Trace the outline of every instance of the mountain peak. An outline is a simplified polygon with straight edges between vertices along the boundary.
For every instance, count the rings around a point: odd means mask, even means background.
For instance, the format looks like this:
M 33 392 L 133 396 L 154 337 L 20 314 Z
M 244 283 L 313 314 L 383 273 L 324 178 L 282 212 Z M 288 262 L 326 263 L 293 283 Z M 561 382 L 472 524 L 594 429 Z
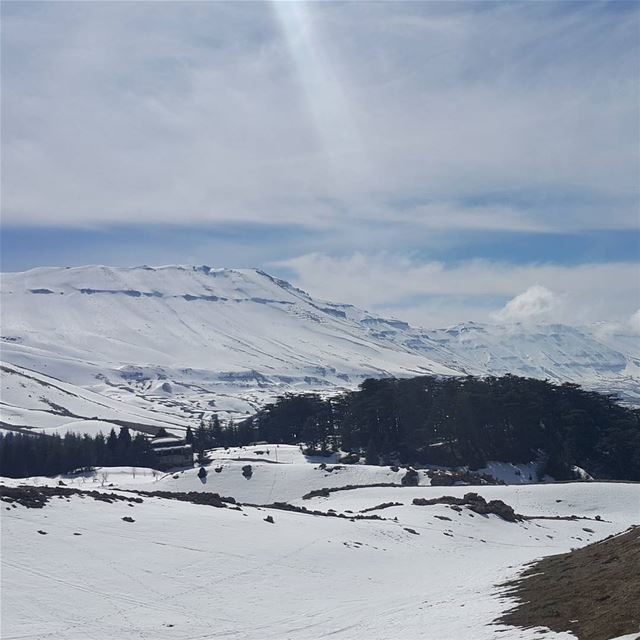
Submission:
M 639 397 L 638 365 L 623 340 L 615 348 L 587 331 L 561 325 L 503 326 L 466 322 L 441 330 L 418 329 L 400 320 L 382 318 L 348 304 L 337 304 L 316 299 L 292 285 L 259 269 L 233 269 L 199 265 L 140 266 L 127 268 L 91 265 L 80 267 L 52 267 L 2 275 L 3 341 L 2 357 L 7 363 L 127 401 L 165 415 L 201 415 L 210 410 L 250 411 L 266 398 L 288 391 L 352 388 L 368 377 L 407 377 L 419 375 L 501 375 L 505 373 L 581 383 L 589 387 L 624 393 L 631 399 Z M 31 420 L 34 414 L 16 410 L 17 419 Z M 23 400 L 27 405 L 40 395 L 32 393 Z M 81 411 L 72 407 L 67 411 L 81 416 Z M 39 411 L 51 410 L 36 404 Z

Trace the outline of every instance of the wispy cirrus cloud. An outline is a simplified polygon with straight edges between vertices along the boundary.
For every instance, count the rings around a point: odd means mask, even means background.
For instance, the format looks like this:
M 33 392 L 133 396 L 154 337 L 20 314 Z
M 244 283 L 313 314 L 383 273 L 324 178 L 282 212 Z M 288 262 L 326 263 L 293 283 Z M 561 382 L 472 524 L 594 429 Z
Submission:
M 316 294 L 386 311 L 429 326 L 469 319 L 507 318 L 531 314 L 575 323 L 607 318 L 625 323 L 640 304 L 638 286 L 639 173 L 640 9 L 636 3 L 565 2 L 293 3 L 88 3 L 2 3 L 2 216 L 9 237 L 8 268 L 34 266 L 45 259 L 53 263 L 199 261 L 227 266 L 270 266 Z M 55 248 L 47 239 L 55 231 Z
M 293 223 L 338 229 L 351 220 L 410 218 L 425 227 L 522 230 L 627 227 L 637 222 L 638 8 L 585 3 L 491 4 L 345 4 L 129 3 L 33 3 L 3 4 L 3 211 L 8 223 L 80 225 L 144 222 L 205 224 L 214 222 Z

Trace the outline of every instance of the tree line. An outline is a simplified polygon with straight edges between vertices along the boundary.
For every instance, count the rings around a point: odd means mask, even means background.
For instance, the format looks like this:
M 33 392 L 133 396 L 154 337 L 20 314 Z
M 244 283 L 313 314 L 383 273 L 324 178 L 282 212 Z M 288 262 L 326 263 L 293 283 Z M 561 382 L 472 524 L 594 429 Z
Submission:
M 158 462 L 147 436 L 141 433 L 134 434 L 124 425 L 117 434 L 113 427 L 106 437 L 101 432 L 94 436 L 69 432 L 64 435 L 16 432 L 0 432 L 0 475 L 7 477 L 52 476 L 99 466 L 125 466 L 155 468 Z M 185 436 L 186 443 L 191 445 L 199 460 L 203 460 L 205 451 L 209 448 L 248 443 L 246 426 L 236 425 L 231 422 L 224 426 L 214 413 L 207 422 L 202 419 L 194 431 L 188 426 Z M 154 435 L 167 436 L 167 432 L 162 428 Z
M 223 424 L 215 414 L 186 433 L 186 441 L 192 445 L 199 461 L 203 461 L 207 448 L 245 445 L 258 441 L 293 444 L 304 443 L 310 453 L 325 454 L 338 449 L 359 454 L 370 464 L 432 464 L 481 468 L 489 461 L 520 463 L 538 462 L 540 473 L 547 473 L 557 479 L 570 479 L 575 464 L 596 477 L 640 481 L 640 410 L 622 406 L 613 395 L 587 391 L 574 384 L 555 385 L 547 381 L 509 375 L 484 378 L 448 378 L 425 376 L 408 379 L 367 379 L 356 390 L 329 397 L 313 394 L 286 394 L 243 421 Z M 65 473 L 81 467 L 104 466 L 137 466 L 153 468 L 157 461 L 145 435 L 132 436 L 125 426 L 117 435 L 113 428 L 107 437 L 72 434 L 48 436 L 0 433 L 0 474 L 11 477 Z
M 216 447 L 227 447 L 245 445 L 254 440 L 255 432 L 251 424 L 245 421 L 238 423 L 234 423 L 231 419 L 225 424 L 219 419 L 218 415 L 214 413 L 207 421 L 201 419 L 197 428 L 193 432 L 189 426 L 186 432 L 186 442 L 192 445 L 199 460 L 204 459 L 204 454 L 206 450 Z
M 51 476 L 69 472 L 77 469 L 98 466 L 125 466 L 154 467 L 155 457 L 147 439 L 143 434 L 137 433 L 132 437 L 128 427 L 121 427 L 117 435 L 114 429 L 105 437 L 101 432 L 94 436 L 69 432 L 62 436 L 58 434 L 48 435 L 13 432 L 0 433 L 0 474 L 6 477 Z
M 244 422 L 244 431 L 250 430 L 249 439 L 281 443 L 305 442 L 311 451 L 319 453 L 340 449 L 360 453 L 370 464 L 434 464 L 480 468 L 490 460 L 517 463 L 539 462 L 541 472 L 559 479 L 572 478 L 571 466 L 576 465 L 601 478 L 640 480 L 640 410 L 622 406 L 614 396 L 585 390 L 574 384 L 555 385 L 547 381 L 508 375 L 500 377 L 476 378 L 446 378 L 426 376 L 409 379 L 368 379 L 355 391 L 327 399 L 316 394 L 284 395 Z

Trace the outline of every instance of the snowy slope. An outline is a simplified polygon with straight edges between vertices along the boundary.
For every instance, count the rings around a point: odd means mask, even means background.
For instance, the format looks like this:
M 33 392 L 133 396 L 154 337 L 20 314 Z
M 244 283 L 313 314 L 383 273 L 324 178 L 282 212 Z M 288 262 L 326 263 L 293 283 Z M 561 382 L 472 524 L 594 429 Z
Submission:
M 108 397 L 14 365 L 1 364 L 1 398 L 2 415 L 0 424 L 8 429 L 32 425 L 47 433 L 59 432 L 63 436 L 67 431 L 96 434 L 99 430 L 106 434 L 112 427 L 127 426 L 153 433 L 160 427 L 179 433 L 185 430 L 189 423 L 186 418 L 156 411 L 153 405 L 143 408 Z
M 515 323 L 503 326 L 486 325 L 470 322 L 445 329 L 428 332 L 431 339 L 457 356 L 455 364 L 469 373 L 481 375 L 488 373 L 495 375 L 511 374 L 546 379 L 556 383 L 575 382 L 592 389 L 619 393 L 630 400 L 640 401 L 640 367 L 632 345 L 640 343 L 640 336 L 625 335 L 625 339 L 603 341 L 594 330 L 558 324 L 527 324 Z
M 261 271 L 175 266 L 120 269 L 100 266 L 72 268 L 43 268 L 1 275 L 2 360 L 24 371 L 35 372 L 91 392 L 98 409 L 68 410 L 85 418 L 112 419 L 111 413 L 98 407 L 108 399 L 119 406 L 130 405 L 133 413 L 150 412 L 163 421 L 183 423 L 214 411 L 236 415 L 251 413 L 265 401 L 286 390 L 334 390 L 353 387 L 366 377 L 513 373 L 562 381 L 575 381 L 589 387 L 615 391 L 640 401 L 638 360 L 632 353 L 630 337 L 617 337 L 605 343 L 587 331 L 559 325 L 498 327 L 471 323 L 443 330 L 425 331 L 396 320 L 382 319 L 349 305 L 321 301 Z M 14 383 L 3 385 L 3 420 L 15 425 L 61 427 L 69 421 L 42 406 L 33 407 L 22 397 L 39 391 L 25 376 L 23 395 Z
M 350 318 L 341 306 L 316 301 L 290 285 L 258 271 L 181 267 L 115 269 L 104 267 L 86 267 L 74 269 L 41 269 L 2 276 L 2 360 L 146 409 L 151 404 L 161 413 L 198 415 L 213 410 L 247 413 L 282 389 L 314 389 L 353 386 L 366 377 L 387 375 L 456 374 L 455 369 L 375 337 L 361 322 Z
M 2 285 L 4 315 L 3 332 L 9 340 L 4 349 L 10 355 L 24 352 L 24 348 L 41 349 L 67 359 L 70 368 L 75 360 L 132 368 L 121 373 L 133 379 L 150 366 L 161 380 L 163 369 L 172 373 L 188 368 L 215 373 L 217 381 L 288 383 L 300 381 L 343 383 L 349 378 L 386 373 L 455 373 L 451 368 L 376 340 L 362 329 L 361 323 L 350 320 L 339 306 L 312 300 L 308 295 L 259 271 L 180 267 L 117 269 L 105 267 L 90 267 L 74 269 L 40 269 L 18 274 L 3 274 Z
M 238 511 L 150 497 L 133 506 L 122 502 L 106 503 L 78 496 L 51 500 L 44 508 L 6 507 L 2 521 L 3 638 L 128 639 L 180 640 L 224 638 L 296 640 L 330 637 L 346 640 L 413 637 L 440 640 L 536 639 L 567 640 L 575 636 L 532 629 L 524 631 L 491 624 L 511 603 L 497 585 L 517 575 L 523 564 L 541 556 L 562 552 L 614 534 L 637 522 L 640 484 L 581 483 L 477 488 L 487 499 L 501 499 L 529 516 L 601 516 L 601 520 L 531 520 L 514 523 L 438 505 L 426 507 L 411 504 L 413 498 L 463 494 L 469 487 L 370 488 L 332 493 L 329 497 L 304 501 L 305 506 L 323 511 L 356 512 L 388 501 L 402 504 L 375 512 L 385 519 L 361 521 L 244 506 Z M 246 483 L 265 481 L 255 476 Z M 290 477 L 291 489 L 298 480 Z M 264 522 L 269 514 L 275 522 Z

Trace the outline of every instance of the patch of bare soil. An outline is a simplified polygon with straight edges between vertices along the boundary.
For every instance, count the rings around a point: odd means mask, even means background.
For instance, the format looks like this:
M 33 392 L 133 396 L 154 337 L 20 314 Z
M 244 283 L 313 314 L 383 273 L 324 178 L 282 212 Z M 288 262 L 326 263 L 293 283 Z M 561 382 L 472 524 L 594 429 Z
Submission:
M 640 526 L 636 526 L 623 533 L 565 554 L 547 557 L 532 564 L 519 578 L 504 585 L 507 589 L 507 594 L 516 598 L 519 604 L 495 622 L 523 628 L 546 627 L 556 632 L 569 631 L 582 640 L 605 640 L 640 631 Z
M 196 491 L 184 492 L 154 491 L 134 491 L 139 495 L 188 502 L 220 508 L 231 508 L 237 510 L 241 510 L 239 505 L 233 497 L 225 497 L 213 492 L 194 492 Z
M 67 498 L 71 496 L 88 497 L 98 501 L 110 503 L 117 502 L 142 503 L 143 499 L 92 490 L 86 491 L 63 486 L 34 486 L 22 485 L 15 487 L 0 485 L 0 501 L 14 505 L 19 504 L 28 508 L 42 508 L 54 497 L 61 498 Z
M 325 488 L 310 491 L 310 492 L 302 496 L 302 499 L 306 500 L 317 497 L 329 497 L 331 493 L 365 488 L 390 487 L 402 487 L 403 485 L 396 483 L 373 483 L 371 484 L 347 485 L 339 487 Z
M 364 515 L 358 514 L 348 515 L 341 513 L 339 513 L 332 509 L 327 511 L 311 510 L 301 506 L 294 505 L 284 502 L 276 502 L 271 504 L 261 505 L 246 505 L 269 509 L 276 509 L 310 515 L 328 517 L 347 519 L 351 521 L 360 520 L 387 520 L 376 514 L 372 515 Z
M 386 502 L 377 505 L 360 510 L 360 513 L 366 513 L 371 511 L 384 509 L 397 506 L 403 506 L 403 503 L 397 502 Z

